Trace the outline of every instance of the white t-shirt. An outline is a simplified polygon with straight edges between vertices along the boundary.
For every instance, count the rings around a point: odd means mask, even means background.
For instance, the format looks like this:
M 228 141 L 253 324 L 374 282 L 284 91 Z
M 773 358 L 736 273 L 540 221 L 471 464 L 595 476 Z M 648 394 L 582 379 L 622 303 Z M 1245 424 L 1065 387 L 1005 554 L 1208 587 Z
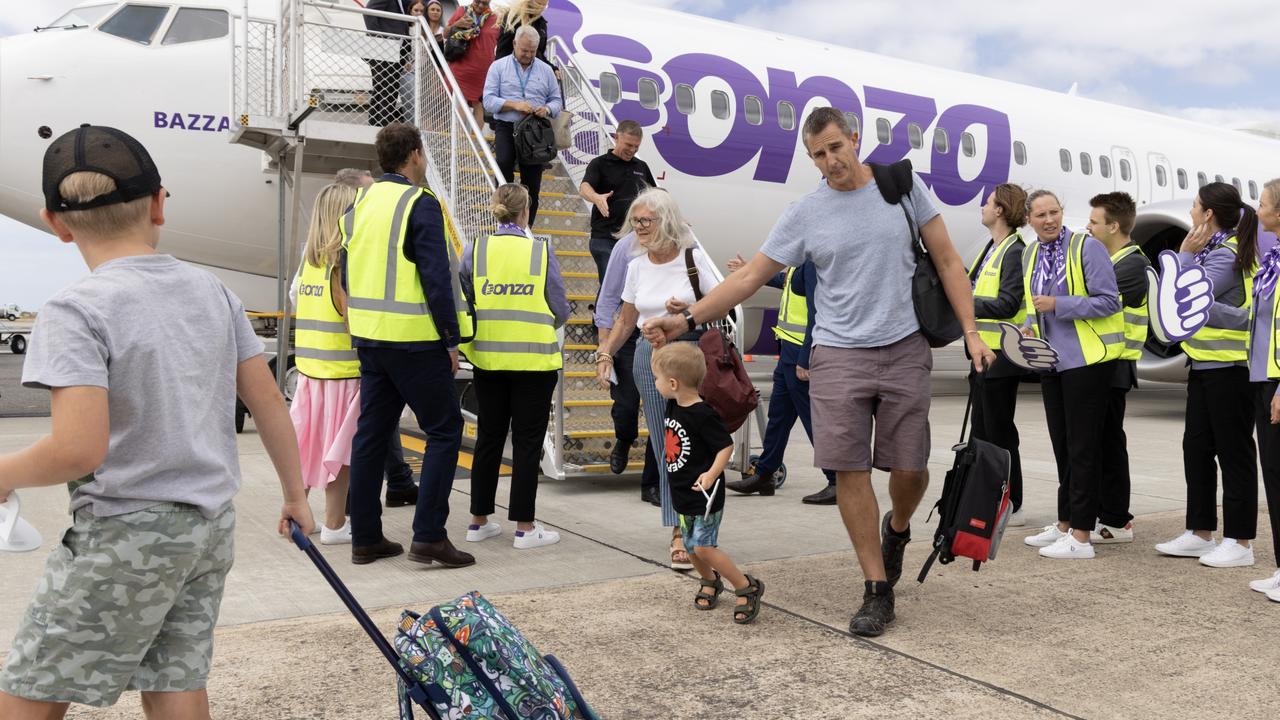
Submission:
M 682 249 L 674 259 L 667 263 L 657 264 L 650 260 L 647 253 L 634 259 L 628 267 L 624 286 L 621 296 L 622 300 L 635 306 L 639 314 L 637 328 L 649 319 L 666 315 L 666 301 L 673 297 L 690 304 L 696 301 L 687 271 L 684 254 Z M 694 263 L 698 271 L 699 286 L 704 296 L 719 284 L 714 267 L 706 254 L 698 247 L 693 250 Z

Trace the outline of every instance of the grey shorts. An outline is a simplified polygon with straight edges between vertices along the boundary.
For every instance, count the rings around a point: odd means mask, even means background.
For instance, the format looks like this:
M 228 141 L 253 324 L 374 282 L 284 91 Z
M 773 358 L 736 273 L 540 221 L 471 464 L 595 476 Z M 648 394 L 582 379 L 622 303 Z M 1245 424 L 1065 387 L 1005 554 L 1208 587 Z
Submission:
M 919 332 L 885 347 L 855 349 L 815 346 L 812 351 L 810 392 L 815 466 L 838 471 L 868 471 L 872 469 L 914 471 L 926 469 L 930 451 L 929 415 L 932 356 L 929 346 Z
M 204 517 L 193 505 L 163 504 L 137 512 L 98 518 L 82 508 L 50 555 L 33 600 L 18 629 L 0 681 L 0 691 L 35 701 L 79 703 L 94 706 L 111 706 L 125 690 L 168 692 L 194 691 L 205 688 L 212 658 L 213 636 L 227 573 L 233 563 L 235 512 L 230 507 L 212 520 Z

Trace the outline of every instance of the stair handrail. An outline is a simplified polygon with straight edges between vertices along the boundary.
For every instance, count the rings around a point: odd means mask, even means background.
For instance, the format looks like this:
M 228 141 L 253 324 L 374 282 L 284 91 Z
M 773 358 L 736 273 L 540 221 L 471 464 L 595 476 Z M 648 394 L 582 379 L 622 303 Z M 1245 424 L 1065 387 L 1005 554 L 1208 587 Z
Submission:
M 561 71 L 561 83 L 565 110 L 574 113 L 570 129 L 575 145 L 562 153 L 563 165 L 576 185 L 582 183 L 585 167 L 580 158 L 573 158 L 571 152 L 576 149 L 590 156 L 601 155 L 614 147 L 614 133 L 618 123 L 611 111 L 576 60 L 566 41 L 559 36 L 548 37 L 547 54 L 553 65 Z M 595 143 L 589 143 L 584 147 L 578 146 L 583 131 L 591 133 Z

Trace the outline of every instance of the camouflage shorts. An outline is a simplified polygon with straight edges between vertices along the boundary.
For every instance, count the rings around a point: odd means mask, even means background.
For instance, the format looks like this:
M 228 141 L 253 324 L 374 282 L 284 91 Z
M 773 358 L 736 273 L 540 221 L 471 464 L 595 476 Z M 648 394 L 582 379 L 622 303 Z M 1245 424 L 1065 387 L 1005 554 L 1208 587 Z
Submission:
M 0 691 L 32 700 L 103 706 L 113 705 L 124 690 L 174 692 L 204 689 L 210 668 L 215 627 L 227 573 L 233 563 L 235 512 L 229 508 L 211 520 L 190 505 L 162 504 L 138 512 L 99 518 L 81 509 L 51 554 L 33 600 L 18 629 L 0 681 Z

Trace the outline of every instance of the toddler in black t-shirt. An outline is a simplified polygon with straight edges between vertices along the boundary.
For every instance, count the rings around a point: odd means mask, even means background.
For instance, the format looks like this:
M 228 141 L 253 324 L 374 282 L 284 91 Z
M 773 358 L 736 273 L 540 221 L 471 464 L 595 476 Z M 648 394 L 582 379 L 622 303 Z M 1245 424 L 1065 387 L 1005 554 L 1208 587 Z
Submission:
M 664 437 L 664 454 L 672 505 L 679 516 L 681 533 L 692 563 L 703 580 L 693 602 L 699 610 L 710 610 L 716 607 L 726 579 L 733 585 L 737 599 L 734 611 L 734 623 L 743 624 L 753 621 L 758 613 L 764 585 L 761 581 L 740 571 L 729 556 L 717 547 L 717 538 L 724 505 L 724 469 L 732 454 L 733 442 L 720 417 L 699 395 L 698 388 L 706 372 L 705 357 L 695 344 L 679 342 L 662 347 L 653 354 L 652 365 L 658 391 L 667 401 Z

